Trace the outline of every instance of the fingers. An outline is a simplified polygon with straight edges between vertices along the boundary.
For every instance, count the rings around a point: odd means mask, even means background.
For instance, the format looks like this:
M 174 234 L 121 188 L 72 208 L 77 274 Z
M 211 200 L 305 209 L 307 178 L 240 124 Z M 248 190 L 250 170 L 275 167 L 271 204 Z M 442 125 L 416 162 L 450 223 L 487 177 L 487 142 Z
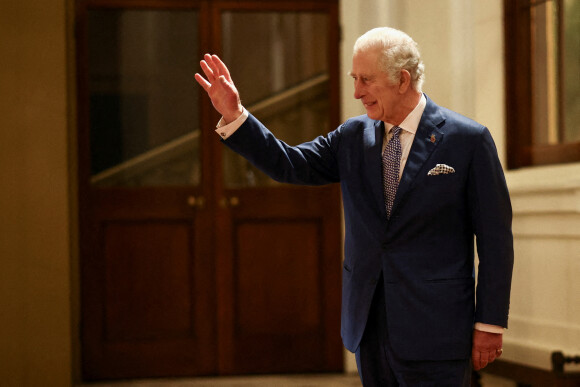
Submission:
M 206 54 L 204 60 L 200 61 L 200 64 L 203 71 L 207 78 L 207 79 L 210 83 L 214 83 L 216 76 L 217 78 L 216 72 L 214 69 L 213 63 L 210 56 Z
M 226 65 L 222 62 L 220 58 L 216 55 L 204 54 L 204 60 L 200 61 L 200 65 L 207 79 L 202 78 L 204 77 L 196 73 L 195 78 L 200 85 L 204 88 L 207 92 L 213 83 L 214 84 L 218 79 L 223 85 L 227 85 L 228 82 L 233 83 L 228 69 Z M 220 78 L 222 77 L 226 78 L 223 80 Z
M 227 67 L 221 60 L 217 55 L 214 55 L 211 57 L 218 71 L 216 72 L 220 75 L 225 77 L 228 82 L 232 82 L 232 80 L 229 71 Z
M 480 364 L 480 354 L 478 351 L 474 350 L 472 350 L 472 362 L 473 368 L 476 372 L 477 371 L 481 369 Z
M 205 78 L 198 73 L 196 73 L 195 76 L 194 76 L 199 85 L 207 92 L 209 92 L 211 85 Z
M 474 349 L 472 352 L 472 362 L 474 370 L 478 371 L 484 368 L 489 364 L 493 362 L 500 357 L 503 351 L 502 349 L 491 351 L 487 351 L 481 352 Z
M 480 360 L 479 365 L 480 363 L 480 369 L 481 369 L 487 366 L 490 361 L 489 352 L 481 352 L 480 355 Z
M 487 366 L 488 362 L 487 360 L 483 360 L 481 353 L 477 353 L 477 355 L 472 356 L 472 360 L 473 368 L 475 371 L 478 371 L 482 369 Z
M 230 93 L 234 93 L 236 92 L 234 89 L 233 85 L 228 81 L 224 75 L 221 75 L 218 79 L 219 82 L 221 83 L 222 87 L 229 91 Z
M 213 81 L 223 75 L 230 83 L 231 81 L 231 77 L 228 69 L 226 65 L 222 62 L 220 58 L 216 55 L 205 54 L 204 59 L 200 63 L 202 68 L 210 83 L 213 83 Z
M 478 371 L 484 368 L 488 363 L 488 358 L 487 353 L 484 353 L 474 350 L 472 352 L 472 361 L 473 367 L 475 371 Z

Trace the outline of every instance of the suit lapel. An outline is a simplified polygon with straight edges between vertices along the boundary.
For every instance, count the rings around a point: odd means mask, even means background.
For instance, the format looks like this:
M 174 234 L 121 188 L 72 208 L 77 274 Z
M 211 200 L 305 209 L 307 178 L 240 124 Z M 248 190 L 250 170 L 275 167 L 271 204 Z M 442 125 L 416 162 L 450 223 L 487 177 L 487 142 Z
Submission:
M 393 207 L 393 212 L 395 212 L 398 206 L 414 183 L 417 177 L 419 172 L 432 153 L 443 139 L 444 134 L 439 128 L 443 125 L 445 118 L 440 108 L 432 101 L 427 97 L 427 103 L 419 124 L 398 188 Z

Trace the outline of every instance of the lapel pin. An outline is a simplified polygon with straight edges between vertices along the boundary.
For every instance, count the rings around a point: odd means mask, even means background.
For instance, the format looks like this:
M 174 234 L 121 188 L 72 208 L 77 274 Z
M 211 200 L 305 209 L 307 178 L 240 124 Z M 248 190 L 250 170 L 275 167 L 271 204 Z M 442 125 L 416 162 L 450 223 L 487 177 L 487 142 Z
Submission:
M 430 142 L 433 143 L 437 142 L 436 141 L 436 138 L 434 134 L 432 134 L 430 138 Z

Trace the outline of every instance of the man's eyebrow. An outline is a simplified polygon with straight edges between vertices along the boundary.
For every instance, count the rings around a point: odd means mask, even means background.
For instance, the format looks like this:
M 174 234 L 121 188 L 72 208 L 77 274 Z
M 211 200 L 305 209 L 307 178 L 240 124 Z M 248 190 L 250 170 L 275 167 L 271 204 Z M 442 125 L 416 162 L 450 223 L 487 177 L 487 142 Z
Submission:
M 348 75 L 354 78 L 362 78 L 373 79 L 374 77 L 374 75 L 361 73 L 362 74 L 358 74 L 351 72 L 353 71 L 348 71 Z

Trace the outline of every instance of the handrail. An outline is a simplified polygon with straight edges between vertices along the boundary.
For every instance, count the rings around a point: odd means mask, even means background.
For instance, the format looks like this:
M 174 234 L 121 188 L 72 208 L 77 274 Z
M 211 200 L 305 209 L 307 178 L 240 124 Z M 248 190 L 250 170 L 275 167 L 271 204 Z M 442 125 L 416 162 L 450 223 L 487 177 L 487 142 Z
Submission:
M 96 174 L 91 177 L 90 182 L 94 185 L 115 182 L 119 175 L 127 174 L 136 175 L 165 161 L 174 158 L 175 154 L 184 153 L 190 150 L 194 143 L 201 135 L 200 129 L 196 129 L 192 132 L 184 135 L 164 144 Z M 304 81 L 283 91 L 268 97 L 249 106 L 247 110 L 257 115 L 273 108 L 277 110 L 287 106 L 293 105 L 303 95 L 314 89 L 322 88 L 329 79 L 328 74 L 320 74 Z
M 321 74 L 289 88 L 283 91 L 273 95 L 248 107 L 247 110 L 252 112 L 254 114 L 258 114 L 263 111 L 277 105 L 286 104 L 290 101 L 291 102 L 305 93 L 322 86 L 330 79 L 327 73 Z
M 172 158 L 176 154 L 189 151 L 195 140 L 200 137 L 200 129 L 196 130 L 150 150 L 119 164 L 105 170 L 91 177 L 90 182 L 93 184 L 105 183 L 108 181 L 114 181 L 116 177 L 122 174 L 137 174 L 142 171 L 146 170 L 167 160 Z

